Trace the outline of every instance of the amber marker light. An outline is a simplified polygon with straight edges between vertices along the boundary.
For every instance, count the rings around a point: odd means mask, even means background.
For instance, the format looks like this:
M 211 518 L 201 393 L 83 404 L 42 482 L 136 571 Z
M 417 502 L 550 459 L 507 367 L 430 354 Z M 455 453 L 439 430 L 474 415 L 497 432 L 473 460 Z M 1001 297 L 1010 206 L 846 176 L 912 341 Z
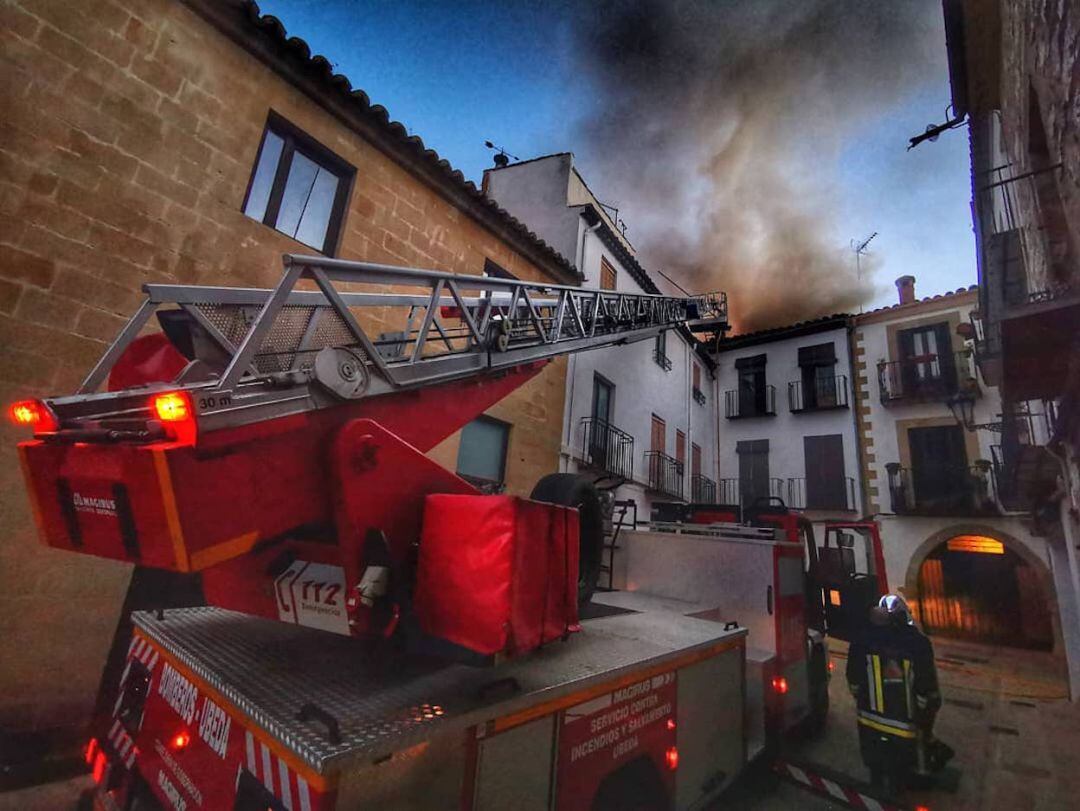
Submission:
M 181 751 L 187 748 L 190 743 L 191 739 L 190 733 L 186 730 L 180 730 L 169 739 L 169 748 L 175 751 Z
M 665 761 L 668 769 L 673 771 L 678 768 L 679 757 L 677 747 L 669 747 L 665 753 Z
M 186 394 L 179 392 L 169 392 L 155 395 L 152 402 L 154 411 L 159 420 L 165 423 L 174 423 L 181 422 L 191 419 L 192 415 L 191 403 Z

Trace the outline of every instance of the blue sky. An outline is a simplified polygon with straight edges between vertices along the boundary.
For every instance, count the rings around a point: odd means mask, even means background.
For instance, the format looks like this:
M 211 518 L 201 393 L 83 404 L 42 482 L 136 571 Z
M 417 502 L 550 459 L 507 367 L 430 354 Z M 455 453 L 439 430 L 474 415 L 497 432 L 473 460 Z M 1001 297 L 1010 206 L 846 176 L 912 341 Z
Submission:
M 562 151 L 575 151 L 577 166 L 603 198 L 603 178 L 590 173 L 588 146 L 575 137 L 575 126 L 593 103 L 572 59 L 572 4 L 565 0 L 491 3 L 469 2 L 268 0 L 260 3 L 261 12 L 279 17 L 289 34 L 302 37 L 373 100 L 477 184 L 492 158 L 483 141 L 490 139 L 521 159 Z M 886 110 L 874 110 L 856 131 L 846 133 L 839 159 L 820 176 L 837 208 L 831 238 L 842 261 L 852 261 L 849 242 L 877 231 L 870 262 L 877 290 L 871 307 L 896 301 L 892 280 L 903 274 L 915 274 L 920 297 L 945 292 L 976 282 L 974 248 L 969 211 L 970 187 L 966 130 L 958 129 L 907 153 L 907 138 L 944 118 L 950 92 L 944 68 L 944 34 L 939 32 L 942 69 Z

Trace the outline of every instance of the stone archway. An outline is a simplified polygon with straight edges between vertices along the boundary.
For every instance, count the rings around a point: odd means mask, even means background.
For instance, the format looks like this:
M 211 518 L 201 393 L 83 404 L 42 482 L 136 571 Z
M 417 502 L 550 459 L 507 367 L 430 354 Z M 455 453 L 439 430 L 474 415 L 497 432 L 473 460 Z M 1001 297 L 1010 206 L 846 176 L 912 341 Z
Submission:
M 1030 570 L 1045 603 L 1051 630 L 1052 652 L 1057 655 L 1063 655 L 1064 649 L 1056 594 L 1052 574 L 1046 563 L 1026 544 L 1014 536 L 990 525 L 978 523 L 957 523 L 934 532 L 919 545 L 910 558 L 904 580 L 904 595 L 917 613 L 922 607 L 920 575 L 929 558 L 938 556 L 949 540 L 963 536 L 980 536 L 1000 542 L 1006 550 Z

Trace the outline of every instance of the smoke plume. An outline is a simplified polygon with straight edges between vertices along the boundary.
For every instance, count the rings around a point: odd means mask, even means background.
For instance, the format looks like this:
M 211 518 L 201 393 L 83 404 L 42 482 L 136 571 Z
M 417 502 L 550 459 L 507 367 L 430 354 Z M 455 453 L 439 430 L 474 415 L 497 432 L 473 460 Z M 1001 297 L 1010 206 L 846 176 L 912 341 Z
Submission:
M 691 290 L 727 290 L 737 331 L 744 332 L 856 308 L 872 295 L 871 268 L 864 257 L 861 283 L 847 241 L 837 242 L 835 174 L 843 148 L 922 82 L 943 71 L 943 44 L 935 35 L 941 16 L 940 4 L 926 0 L 635 0 L 594 4 L 578 34 L 575 53 L 597 104 L 580 124 L 590 171 L 599 169 L 598 187 L 617 201 L 645 267 L 661 269 Z

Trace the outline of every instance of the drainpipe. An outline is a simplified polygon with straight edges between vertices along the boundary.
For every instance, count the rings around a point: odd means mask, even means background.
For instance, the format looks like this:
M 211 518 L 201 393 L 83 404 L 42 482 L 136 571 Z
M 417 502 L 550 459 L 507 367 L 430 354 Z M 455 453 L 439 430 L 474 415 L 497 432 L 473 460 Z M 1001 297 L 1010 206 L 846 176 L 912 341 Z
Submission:
M 855 343 L 854 334 L 855 328 L 854 319 L 850 319 L 846 325 L 849 373 L 848 380 L 851 388 L 849 394 L 852 404 L 852 412 L 855 434 L 855 442 L 858 470 L 858 477 L 862 516 L 866 517 L 869 513 L 868 477 L 864 477 L 865 467 L 865 454 L 861 432 L 859 417 L 858 384 L 858 372 L 855 366 Z
M 569 356 L 567 374 L 569 382 L 568 393 L 565 409 L 565 433 L 566 439 L 565 446 L 569 449 L 567 455 L 560 454 L 560 472 L 570 472 L 570 464 L 574 446 L 572 418 L 576 377 L 576 352 Z M 577 252 L 577 267 L 584 280 L 584 262 L 587 237 L 600 226 L 602 221 L 598 221 L 582 232 Z
M 693 348 L 687 340 L 680 334 L 684 346 L 686 361 L 684 368 L 686 379 L 686 383 L 684 391 L 686 402 L 687 436 L 684 452 L 684 477 L 683 481 L 684 491 L 684 497 L 687 493 L 687 481 L 692 477 L 693 445 L 692 412 L 692 378 Z M 686 501 L 692 501 L 692 480 L 689 489 L 690 498 Z M 686 469 L 688 465 L 691 469 L 690 476 L 687 476 Z M 690 465 L 686 464 L 689 458 Z

